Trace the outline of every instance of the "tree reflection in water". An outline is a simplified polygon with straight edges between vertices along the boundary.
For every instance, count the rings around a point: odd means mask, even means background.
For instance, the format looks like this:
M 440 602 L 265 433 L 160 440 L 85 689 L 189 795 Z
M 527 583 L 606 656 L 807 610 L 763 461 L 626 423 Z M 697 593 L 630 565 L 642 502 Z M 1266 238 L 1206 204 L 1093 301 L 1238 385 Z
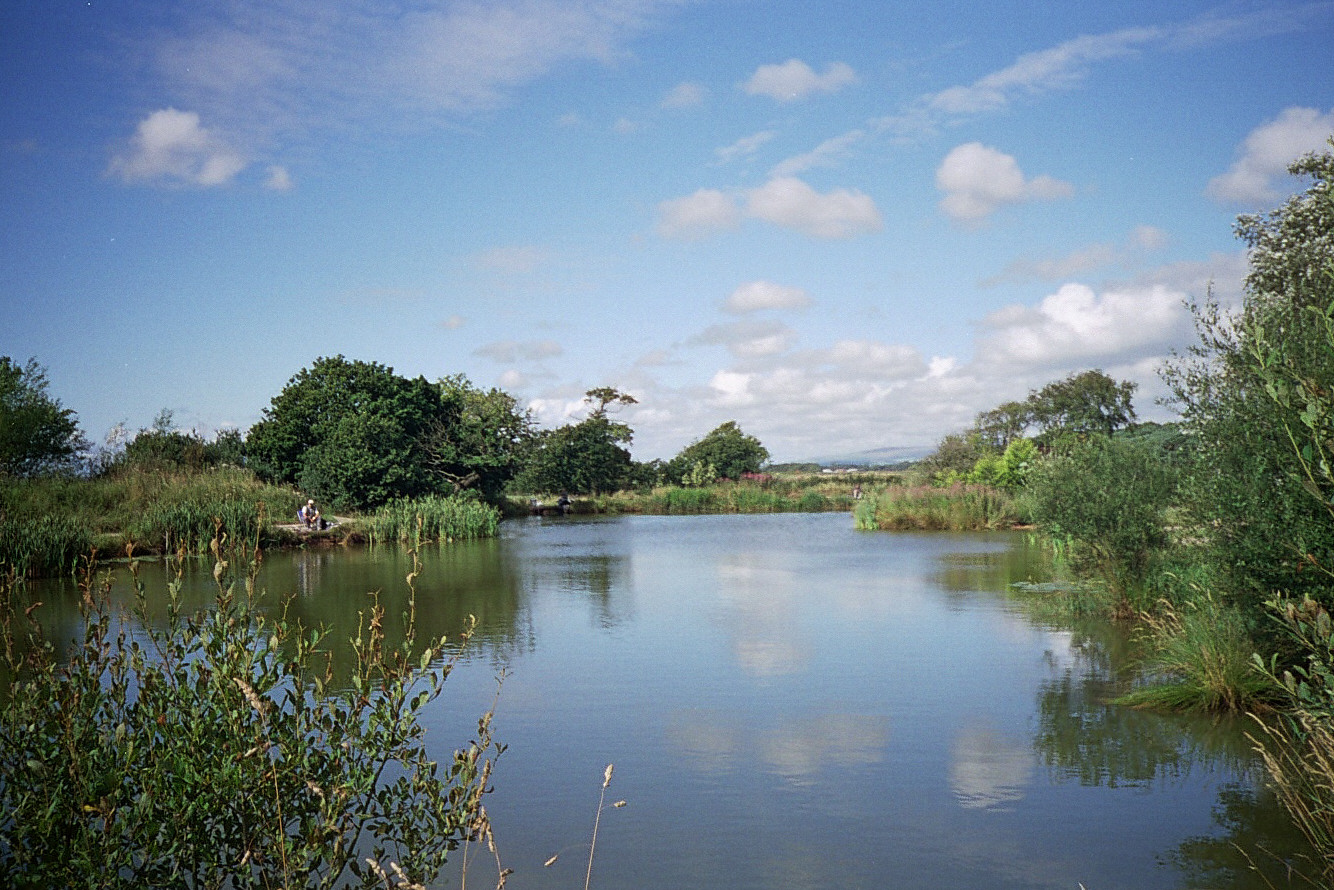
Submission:
M 1185 888 L 1206 888 L 1254 886 L 1278 888 L 1316 886 L 1299 877 L 1305 842 L 1287 819 L 1279 802 L 1265 785 L 1263 769 L 1236 722 L 1251 719 L 1243 716 L 1165 714 L 1112 705 L 1111 700 L 1127 691 L 1136 671 L 1125 636 L 1105 624 L 1070 631 L 1070 645 L 1065 653 L 1048 653 L 1053 676 L 1038 690 L 1039 725 L 1033 741 L 1040 761 L 1056 779 L 1091 786 L 1133 788 L 1200 780 L 1200 769 L 1221 780 L 1213 818 L 1221 833 L 1188 839 L 1162 858 L 1182 871 Z

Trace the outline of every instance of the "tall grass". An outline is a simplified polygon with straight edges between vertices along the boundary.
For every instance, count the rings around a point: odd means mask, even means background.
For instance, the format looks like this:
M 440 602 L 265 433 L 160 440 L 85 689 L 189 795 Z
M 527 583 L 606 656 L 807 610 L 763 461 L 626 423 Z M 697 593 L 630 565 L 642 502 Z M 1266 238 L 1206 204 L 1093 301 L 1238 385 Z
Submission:
M 890 485 L 870 492 L 857 504 L 855 522 L 858 529 L 921 530 L 946 530 L 965 531 L 994 529 L 1014 526 L 1021 518 L 1012 497 L 1002 490 L 987 486 L 958 483 L 946 487 Z
M 362 520 L 367 536 L 372 543 L 405 543 L 413 545 L 424 542 L 467 540 L 495 536 L 501 515 L 496 508 L 476 500 L 432 495 L 417 499 L 392 501 Z
M 1334 624 L 1325 608 L 1308 598 L 1303 601 L 1280 600 L 1269 603 L 1292 641 L 1303 655 L 1291 670 L 1282 670 L 1273 662 L 1257 664 L 1285 694 L 1285 712 L 1273 720 L 1257 720 L 1258 730 L 1250 737 L 1264 762 L 1276 794 L 1313 849 L 1318 878 L 1310 881 L 1313 886 L 1330 886 L 1334 875 Z
M 1258 669 L 1254 658 L 1256 650 L 1245 618 L 1235 607 L 1220 603 L 1204 592 L 1179 607 L 1163 600 L 1154 612 L 1141 615 L 1152 653 L 1146 661 L 1155 679 L 1152 685 L 1119 698 L 1117 704 L 1149 708 L 1219 712 L 1268 710 L 1279 688 Z
M 80 560 L 92 551 L 93 537 L 86 525 L 75 519 L 58 516 L 41 516 L 34 518 L 4 519 L 0 524 L 0 575 L 23 578 L 74 573 Z
M 261 517 L 294 517 L 301 498 L 295 490 L 260 483 L 250 471 L 230 466 L 202 471 L 148 471 L 128 469 L 94 479 L 63 477 L 28 480 L 8 480 L 0 486 L 0 562 L 23 575 L 50 575 L 68 571 L 96 545 L 106 551 L 119 552 L 128 540 L 141 552 L 171 552 L 206 553 L 221 520 L 222 530 L 233 538 L 271 543 L 269 522 Z
M 749 481 L 737 482 L 723 482 L 702 486 L 662 486 L 640 491 L 623 491 L 597 497 L 588 502 L 575 501 L 575 512 L 590 511 L 600 513 L 636 513 L 654 515 L 740 514 L 849 511 L 854 504 L 850 486 L 826 481 L 805 486 L 784 483 L 764 484 Z

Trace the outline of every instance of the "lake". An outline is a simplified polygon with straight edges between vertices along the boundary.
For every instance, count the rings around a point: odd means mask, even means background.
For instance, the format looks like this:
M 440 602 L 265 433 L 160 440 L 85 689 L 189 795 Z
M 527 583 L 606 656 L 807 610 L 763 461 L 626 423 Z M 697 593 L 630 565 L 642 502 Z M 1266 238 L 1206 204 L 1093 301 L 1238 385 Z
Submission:
M 489 808 L 511 889 L 582 887 L 604 769 L 616 765 L 598 833 L 593 888 L 866 888 L 1128 890 L 1199 887 L 1250 889 L 1270 886 L 1249 870 L 1238 846 L 1277 876 L 1272 855 L 1295 844 L 1244 737 L 1245 722 L 1140 713 L 1106 703 L 1135 677 L 1134 644 L 1121 629 L 1098 621 L 1076 626 L 1044 618 L 1009 585 L 1048 578 L 1048 562 L 1024 535 L 857 532 L 847 514 L 554 518 L 507 521 L 498 539 L 423 549 L 417 608 L 423 631 L 455 635 L 469 613 L 479 618 L 477 637 L 430 716 L 430 738 L 442 754 L 467 742 L 504 672 L 495 725 L 506 752 L 499 761 Z M 402 610 L 409 562 L 402 549 L 301 550 L 266 555 L 262 584 L 273 594 L 293 594 L 296 615 L 347 630 L 376 590 L 392 616 Z M 75 598 L 51 590 L 49 619 L 72 628 Z M 212 577 L 202 564 L 187 574 L 192 602 L 206 604 Z M 493 886 L 483 857 L 468 871 L 468 886 Z M 151 591 L 164 568 L 144 565 Z

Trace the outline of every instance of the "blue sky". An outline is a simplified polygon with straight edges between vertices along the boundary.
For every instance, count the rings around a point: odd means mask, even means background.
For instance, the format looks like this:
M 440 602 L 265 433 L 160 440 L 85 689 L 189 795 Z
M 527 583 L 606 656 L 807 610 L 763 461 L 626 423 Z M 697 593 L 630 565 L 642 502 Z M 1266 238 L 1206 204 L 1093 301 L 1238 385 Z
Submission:
M 1163 420 L 1156 367 L 1193 339 L 1185 299 L 1238 300 L 1246 256 L 1231 230 L 1237 213 L 1272 208 L 1303 185 L 1283 169 L 1334 134 L 1334 3 L 1236 2 L 1062 4 L 843 0 L 443 0 L 189 3 L 9 0 L 0 13 L 0 353 L 47 365 L 52 391 L 98 441 L 118 422 L 136 430 L 166 407 L 185 429 L 247 428 L 293 374 L 320 356 L 341 354 L 432 379 L 456 373 L 515 394 L 545 427 L 580 417 L 584 390 L 613 385 L 640 400 L 621 415 L 636 430 L 636 458 L 669 457 L 722 422 L 735 419 L 781 462 L 895 447 L 923 450 L 985 409 L 1091 366 L 1137 382 L 1140 417 Z

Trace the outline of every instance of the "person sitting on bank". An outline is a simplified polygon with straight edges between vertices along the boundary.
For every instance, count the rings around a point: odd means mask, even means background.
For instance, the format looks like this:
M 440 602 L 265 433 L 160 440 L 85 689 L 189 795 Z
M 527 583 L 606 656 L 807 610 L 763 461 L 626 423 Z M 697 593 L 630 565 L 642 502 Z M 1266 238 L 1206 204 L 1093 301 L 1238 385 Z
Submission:
M 315 529 L 320 518 L 319 512 L 315 505 L 315 502 L 311 499 L 298 511 L 298 518 L 307 530 Z

